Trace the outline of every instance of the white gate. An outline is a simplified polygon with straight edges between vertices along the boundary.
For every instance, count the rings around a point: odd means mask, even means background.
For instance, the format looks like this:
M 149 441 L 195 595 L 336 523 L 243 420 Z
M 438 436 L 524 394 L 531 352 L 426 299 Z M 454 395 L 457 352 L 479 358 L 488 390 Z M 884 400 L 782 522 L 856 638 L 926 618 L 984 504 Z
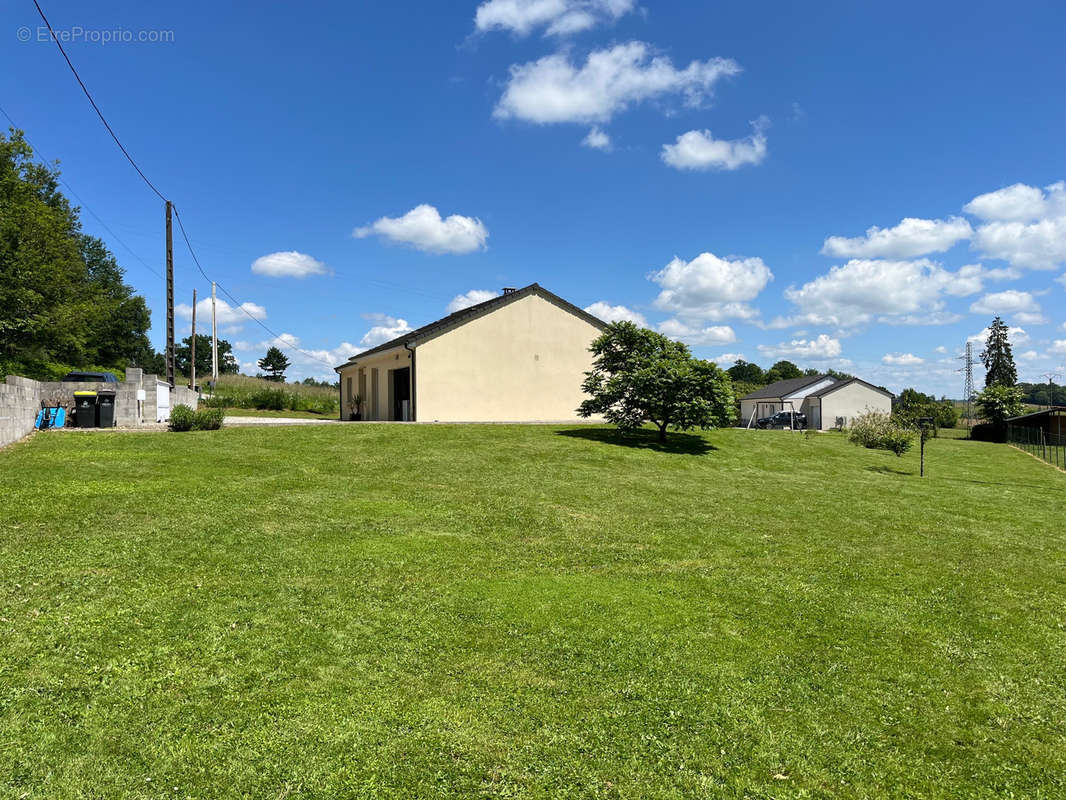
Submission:
M 159 381 L 156 388 L 156 408 L 157 422 L 167 422 L 170 417 L 170 387 L 168 383 Z

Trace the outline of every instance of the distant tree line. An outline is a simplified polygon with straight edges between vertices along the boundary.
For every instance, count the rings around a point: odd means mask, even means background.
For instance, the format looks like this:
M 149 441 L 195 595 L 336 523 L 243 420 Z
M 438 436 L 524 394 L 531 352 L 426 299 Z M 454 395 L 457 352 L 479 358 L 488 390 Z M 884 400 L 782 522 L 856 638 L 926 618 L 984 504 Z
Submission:
M 58 365 L 117 368 L 151 363 L 155 356 L 147 335 L 151 315 L 144 299 L 125 283 L 123 271 L 102 241 L 82 232 L 79 212 L 59 190 L 59 168 L 34 161 L 34 153 L 20 131 L 12 129 L 9 135 L 0 134 L 0 366 L 6 371 L 37 377 L 51 377 Z
M 1066 386 L 1050 383 L 1032 383 L 1022 382 L 1017 384 L 1017 388 L 1021 391 L 1022 402 L 1040 406 L 1053 405 L 1066 405 Z

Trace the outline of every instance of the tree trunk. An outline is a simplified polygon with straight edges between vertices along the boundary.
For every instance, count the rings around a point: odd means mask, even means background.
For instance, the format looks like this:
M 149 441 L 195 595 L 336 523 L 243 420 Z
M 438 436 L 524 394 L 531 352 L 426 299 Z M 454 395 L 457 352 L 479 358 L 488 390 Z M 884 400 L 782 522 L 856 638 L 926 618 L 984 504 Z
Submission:
M 666 433 L 667 423 L 664 423 L 658 427 L 658 440 L 661 444 L 666 442 Z

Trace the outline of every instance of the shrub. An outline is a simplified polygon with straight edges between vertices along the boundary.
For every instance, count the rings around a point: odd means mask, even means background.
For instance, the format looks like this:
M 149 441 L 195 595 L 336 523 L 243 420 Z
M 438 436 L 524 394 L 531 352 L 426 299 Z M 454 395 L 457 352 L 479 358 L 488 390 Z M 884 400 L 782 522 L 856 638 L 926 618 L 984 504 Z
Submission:
M 219 430 L 222 426 L 224 413 L 222 409 L 216 408 L 206 408 L 194 410 L 187 405 L 179 404 L 172 409 L 169 424 L 170 430 L 178 432 L 210 430 Z
M 278 389 L 262 389 L 253 393 L 251 397 L 251 403 L 254 408 L 262 410 L 284 410 L 286 406 L 286 400 L 285 391 Z
M 195 422 L 196 413 L 190 406 L 183 404 L 179 404 L 172 408 L 170 413 L 169 428 L 171 431 L 182 432 L 192 430 Z
M 869 412 L 854 419 L 850 428 L 849 440 L 856 444 L 872 449 L 888 450 L 900 457 L 912 447 L 915 436 L 914 430 L 896 421 L 888 414 L 877 412 Z
M 195 411 L 192 426 L 192 430 L 219 430 L 222 426 L 224 413 L 222 409 L 216 408 L 206 408 Z
M 938 428 L 946 428 L 951 429 L 956 427 L 959 419 L 959 411 L 951 401 L 941 401 L 936 407 L 933 415 Z

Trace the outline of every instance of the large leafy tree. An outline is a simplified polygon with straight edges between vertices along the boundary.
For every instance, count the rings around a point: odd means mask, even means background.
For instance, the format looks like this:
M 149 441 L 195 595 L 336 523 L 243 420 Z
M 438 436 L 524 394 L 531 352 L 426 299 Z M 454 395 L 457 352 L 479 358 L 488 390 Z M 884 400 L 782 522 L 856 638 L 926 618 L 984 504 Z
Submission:
M 1012 352 L 1012 348 L 1008 338 L 1009 330 L 1007 325 L 997 315 L 990 326 L 985 346 L 980 357 L 986 369 L 985 387 L 1000 386 L 1014 387 L 1017 382 L 1017 371 Z
M 13 130 L 9 136 L 0 135 L 0 358 L 12 365 L 34 361 L 58 362 L 76 366 L 117 366 L 151 359 L 152 351 L 146 335 L 150 320 L 146 304 L 124 283 L 122 270 L 101 240 L 82 233 L 78 212 L 59 191 L 59 170 L 54 166 L 35 162 L 32 150 L 19 131 Z
M 196 371 L 198 379 L 209 380 L 212 369 L 211 336 L 205 334 L 196 334 Z M 232 352 L 232 346 L 226 339 L 218 339 L 218 365 L 220 374 L 236 374 L 239 370 L 239 364 Z M 191 349 L 192 339 L 191 335 L 182 340 L 181 344 L 175 347 L 175 367 L 177 371 L 187 376 L 191 375 Z
M 278 347 L 272 345 L 268 350 L 264 357 L 257 362 L 259 368 L 268 373 L 267 379 L 279 382 L 284 381 L 284 372 L 290 365 L 290 361 Z
M 979 414 L 997 429 L 1006 429 L 1006 419 L 1021 415 L 1024 409 L 1021 390 L 1016 387 L 999 384 L 994 384 L 989 386 L 978 395 L 976 401 Z
M 921 392 L 913 388 L 907 388 L 902 391 L 896 399 L 892 414 L 893 418 L 898 422 L 912 426 L 917 426 L 919 418 L 925 417 L 932 418 L 935 429 L 956 427 L 958 419 L 958 412 L 951 401 L 945 399 L 938 402 L 935 397 Z
M 582 388 L 589 396 L 576 411 L 584 418 L 599 414 L 623 430 L 635 429 L 650 421 L 657 429 L 659 441 L 666 442 L 667 429 L 712 428 L 729 424 L 733 418 L 733 393 L 730 376 L 712 363 L 692 358 L 687 346 L 648 329 L 638 327 L 630 322 L 614 322 L 592 344 L 590 349 L 594 356 L 593 369 L 587 374 Z
M 754 363 L 742 360 L 738 360 L 726 370 L 735 384 L 740 383 L 753 384 L 757 386 L 765 385 L 767 382 L 765 374 L 761 367 Z
M 773 383 L 780 380 L 790 379 L 802 377 L 804 374 L 797 365 L 787 360 L 783 360 L 776 363 L 766 372 L 767 383 Z

